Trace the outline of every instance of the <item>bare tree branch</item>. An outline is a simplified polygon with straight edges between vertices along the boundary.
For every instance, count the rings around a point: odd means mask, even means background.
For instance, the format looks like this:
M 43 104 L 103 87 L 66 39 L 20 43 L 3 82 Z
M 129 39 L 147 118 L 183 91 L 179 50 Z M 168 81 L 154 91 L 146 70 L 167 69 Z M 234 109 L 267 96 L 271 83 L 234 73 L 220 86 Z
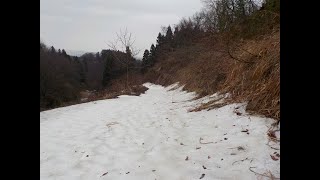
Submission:
M 134 57 L 138 55 L 140 51 L 134 47 L 135 39 L 133 39 L 133 37 L 132 33 L 129 33 L 127 29 L 126 27 L 124 31 L 123 31 L 120 29 L 119 33 L 116 33 L 116 38 L 114 42 L 110 42 L 106 44 L 113 50 L 113 55 L 116 60 L 126 67 L 127 75 L 127 80 L 126 87 L 129 88 L 128 83 L 129 80 L 128 79 L 129 77 L 128 72 L 132 67 L 129 66 L 132 65 L 132 64 Z M 114 52 L 118 52 L 121 51 L 127 55 L 123 56 Z

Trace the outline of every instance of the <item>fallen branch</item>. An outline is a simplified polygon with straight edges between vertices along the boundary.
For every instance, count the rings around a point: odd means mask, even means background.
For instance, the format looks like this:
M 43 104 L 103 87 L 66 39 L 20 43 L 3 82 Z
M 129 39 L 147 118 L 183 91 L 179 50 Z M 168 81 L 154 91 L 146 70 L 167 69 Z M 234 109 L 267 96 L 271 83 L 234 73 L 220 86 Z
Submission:
M 229 148 L 227 149 L 236 149 L 240 151 L 241 150 L 245 150 L 245 148 L 241 146 L 237 146 L 239 147 Z
M 227 148 L 230 149 L 237 149 L 239 147 L 235 147 L 233 148 Z
M 275 148 L 269 145 L 269 141 L 270 142 L 269 140 L 268 144 L 265 145 L 267 145 L 271 148 L 276 150 L 280 150 L 281 149 Z
M 280 139 L 278 138 L 277 137 L 275 134 L 276 131 L 281 131 L 279 130 L 273 130 L 274 127 L 271 126 L 268 130 L 267 132 L 269 132 L 267 134 L 269 138 L 269 143 L 271 141 L 280 142 Z
M 251 169 L 252 168 L 257 168 L 255 167 L 249 167 L 249 170 L 254 173 L 259 175 L 267 177 L 271 179 L 281 179 L 279 178 L 274 177 L 271 173 L 271 176 L 266 175 L 259 173 L 256 172 Z
M 200 141 L 204 139 L 200 137 L 199 142 L 201 144 L 209 144 L 214 142 L 202 142 Z
M 242 160 L 239 160 L 232 163 L 233 166 L 234 164 L 234 163 L 242 161 L 242 162 L 246 160 L 251 160 L 247 158 L 249 157 L 246 158 Z M 250 162 L 250 164 L 253 160 L 253 157 Z
M 120 124 L 117 122 L 110 122 L 112 123 L 108 123 L 106 126 L 110 127 L 111 125 Z
M 108 172 L 105 173 L 100 176 L 100 177 L 104 176 L 108 174 Z
M 269 136 L 270 141 L 280 142 L 280 139 L 272 137 Z

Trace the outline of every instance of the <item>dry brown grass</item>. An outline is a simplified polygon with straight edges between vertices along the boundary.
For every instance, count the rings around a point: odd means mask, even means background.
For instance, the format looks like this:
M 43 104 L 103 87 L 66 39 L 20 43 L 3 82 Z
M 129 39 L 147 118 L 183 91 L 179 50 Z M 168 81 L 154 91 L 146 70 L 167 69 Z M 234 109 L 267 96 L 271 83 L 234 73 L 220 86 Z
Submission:
M 265 115 L 268 117 L 274 118 L 278 120 L 280 119 L 280 36 L 279 31 L 265 37 L 261 40 L 252 40 L 241 44 L 240 47 L 246 50 L 236 50 L 235 54 L 239 58 L 251 61 L 253 63 L 243 63 L 235 61 L 230 67 L 226 80 L 220 91 L 231 92 L 234 102 L 244 101 L 248 101 L 247 110 L 256 113 Z M 250 54 L 257 55 L 257 57 L 254 57 Z M 248 50 L 251 54 L 245 52 Z
M 180 82 L 180 84 L 184 84 L 184 90 L 196 92 L 201 97 L 218 92 L 223 93 L 230 92 L 232 99 L 227 103 L 236 102 L 248 102 L 247 111 L 254 113 L 261 114 L 279 120 L 280 118 L 280 35 L 279 29 L 272 33 L 254 38 L 243 40 L 235 40 L 228 44 L 223 36 L 214 38 L 214 44 L 212 38 L 207 37 L 202 39 L 198 43 L 186 48 L 181 48 L 169 54 L 166 58 L 155 64 L 155 66 L 147 72 L 146 77 L 148 81 L 166 86 L 176 82 Z M 195 110 L 210 109 L 220 106 L 213 103 L 207 103 Z M 228 52 L 228 48 L 232 54 L 232 58 Z
M 80 93 L 81 97 L 82 98 L 86 98 L 86 100 L 80 101 L 74 101 L 62 104 L 62 105 L 58 107 L 63 107 L 78 104 L 90 102 L 99 100 L 110 99 L 118 98 L 118 96 L 123 95 L 127 95 L 138 96 L 144 93 L 149 89 L 141 84 L 145 83 L 144 82 L 144 78 L 140 73 L 130 72 L 129 77 L 129 88 L 126 88 L 126 74 L 112 80 L 110 84 L 106 89 L 96 92 L 92 92 L 84 91 Z
M 141 73 L 132 71 L 130 72 L 129 73 L 129 77 L 128 84 L 129 86 L 130 87 L 126 88 L 126 74 L 123 75 L 117 78 L 113 79 L 105 90 L 101 92 L 105 97 L 109 95 L 112 97 L 114 95 L 118 96 L 121 95 L 133 95 L 138 96 L 148 90 L 148 88 L 142 85 L 145 81 L 143 76 Z
M 221 102 L 219 103 L 220 100 L 224 99 L 224 97 L 221 97 L 210 101 L 206 103 L 203 103 L 199 106 L 193 109 L 189 110 L 189 112 L 196 112 L 200 111 L 204 109 L 208 109 L 208 110 L 216 108 L 219 108 L 224 106 L 228 103 L 226 102 Z

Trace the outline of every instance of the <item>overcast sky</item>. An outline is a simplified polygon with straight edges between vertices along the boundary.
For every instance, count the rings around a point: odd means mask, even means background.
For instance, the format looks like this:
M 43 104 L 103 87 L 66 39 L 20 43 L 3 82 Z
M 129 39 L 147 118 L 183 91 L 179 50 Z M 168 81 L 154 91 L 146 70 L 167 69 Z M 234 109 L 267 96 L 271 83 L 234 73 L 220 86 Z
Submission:
M 189 17 L 201 9 L 202 5 L 200 0 L 40 0 L 40 38 L 49 46 L 53 45 L 56 48 L 71 50 L 77 50 L 91 52 L 97 52 L 108 48 L 107 42 L 114 40 L 118 31 L 126 28 L 134 35 L 136 47 L 141 50 L 140 57 L 145 49 L 149 49 L 151 44 L 156 42 L 156 37 L 161 30 L 161 26 L 166 26 L 176 24 L 183 17 Z

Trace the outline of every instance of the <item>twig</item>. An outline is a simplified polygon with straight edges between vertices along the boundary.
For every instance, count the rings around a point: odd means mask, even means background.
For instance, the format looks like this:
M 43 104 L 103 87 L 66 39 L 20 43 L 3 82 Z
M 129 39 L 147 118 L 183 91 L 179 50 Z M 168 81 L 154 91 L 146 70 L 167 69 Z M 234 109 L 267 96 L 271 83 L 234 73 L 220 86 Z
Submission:
M 239 147 L 235 147 L 233 148 L 227 148 L 230 149 L 237 149 Z
M 281 150 L 276 148 L 270 146 L 270 148 L 277 150 Z
M 236 45 L 236 47 L 243 51 L 244 51 L 253 56 L 258 57 L 260 56 L 257 55 L 252 53 L 247 50 L 244 49 L 239 46 Z
M 111 125 L 120 124 L 117 122 L 110 122 L 112 123 L 108 123 L 107 126 L 110 127 Z
M 269 135 L 270 140 L 278 142 L 280 142 L 280 139 L 271 137 Z
M 202 144 L 209 144 L 214 142 L 204 142 L 204 143 L 200 141 L 203 140 L 200 136 L 199 143 Z
M 248 159 L 248 157 L 242 160 L 239 160 L 232 163 L 233 166 L 234 164 L 235 163 L 240 161 L 244 162 L 242 161 L 249 160 L 251 159 Z M 251 162 L 253 161 L 253 157 L 251 160 Z
M 258 173 L 252 170 L 251 168 L 257 168 L 255 167 L 249 167 L 249 170 L 254 173 L 259 175 L 267 177 L 271 179 L 279 179 L 281 178 L 277 178 L 272 175 L 271 177 L 263 174 Z
M 238 149 L 239 151 L 242 150 L 246 150 L 241 146 L 237 146 L 239 147 L 229 148 L 227 149 Z
M 279 130 L 273 130 L 274 127 L 272 126 L 268 129 L 268 133 L 267 134 L 269 138 L 269 143 L 270 141 L 271 139 L 271 141 L 280 142 L 280 138 L 279 140 L 274 134 L 274 133 Z M 274 136 L 276 137 L 271 137 Z
M 275 148 L 273 147 L 268 144 L 270 143 L 266 144 L 267 145 L 271 148 L 276 150 L 280 150 L 281 149 Z

